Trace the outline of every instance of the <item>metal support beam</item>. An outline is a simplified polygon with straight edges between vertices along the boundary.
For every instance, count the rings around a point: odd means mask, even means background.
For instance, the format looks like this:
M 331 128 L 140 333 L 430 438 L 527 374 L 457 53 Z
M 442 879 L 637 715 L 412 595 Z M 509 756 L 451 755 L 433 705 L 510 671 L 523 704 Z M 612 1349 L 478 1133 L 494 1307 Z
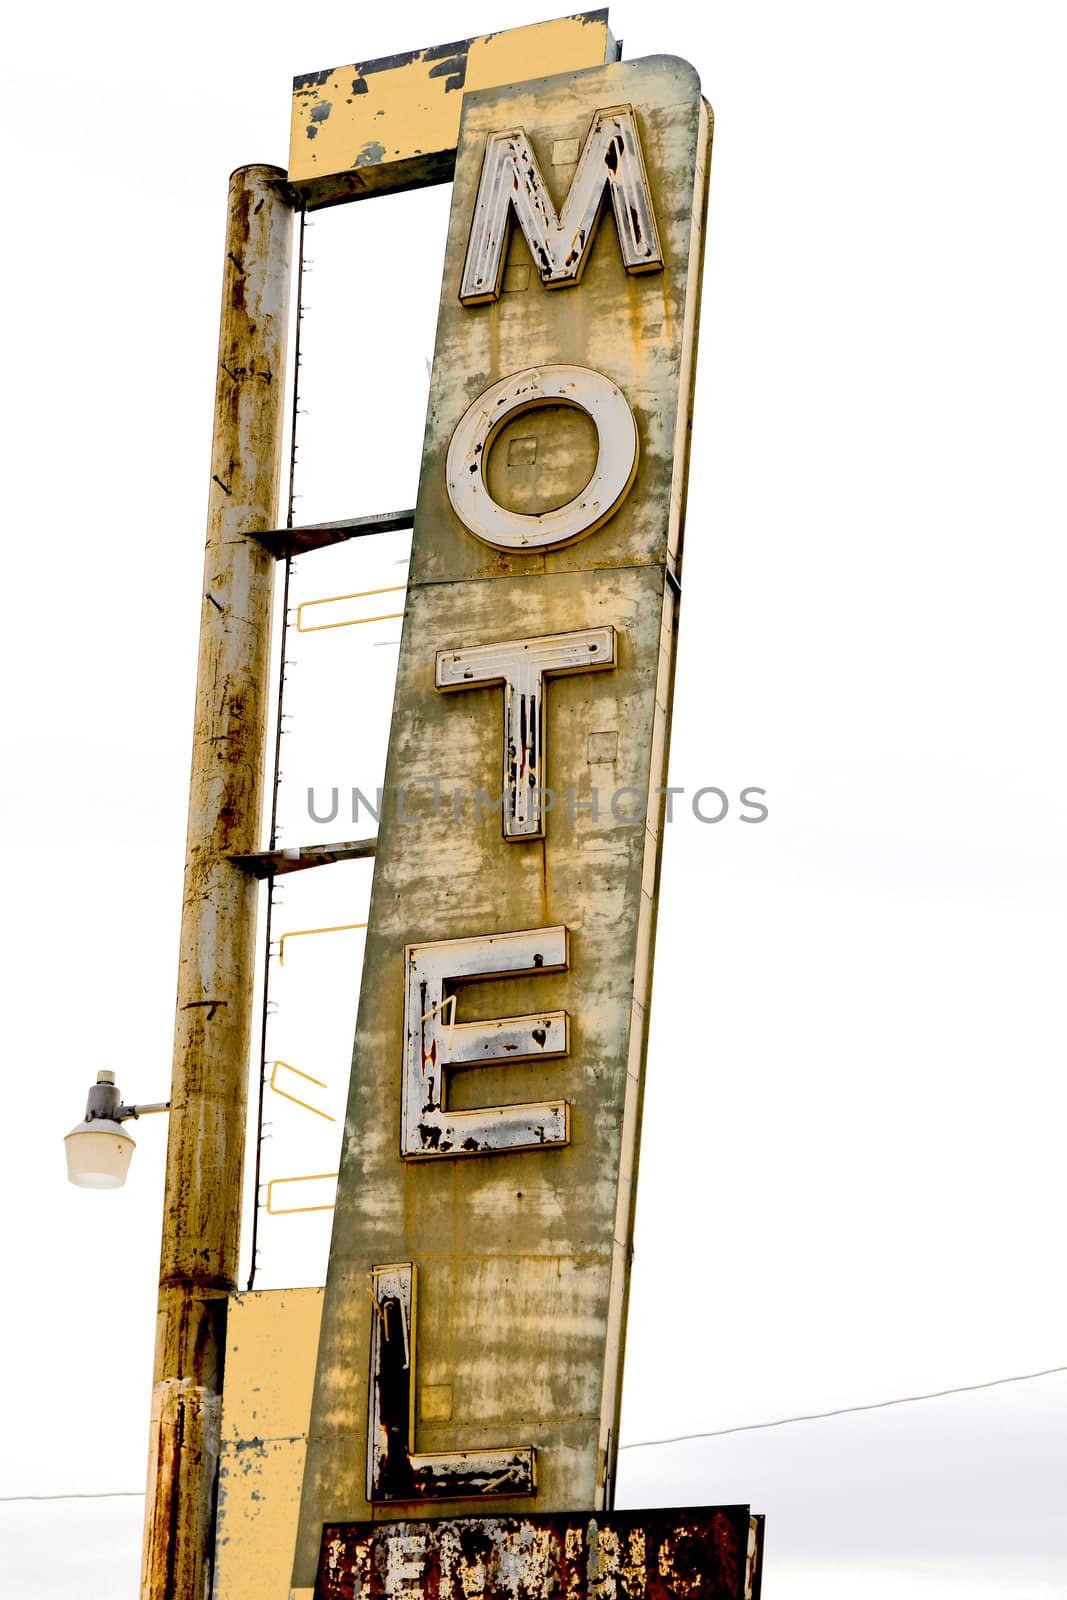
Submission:
M 376 837 L 338 843 L 306 845 L 289 849 L 236 854 L 230 859 L 245 872 L 259 879 L 277 876 L 346 860 L 372 858 L 376 852 Z
M 357 517 L 295 527 L 266 530 L 255 536 L 278 559 L 297 556 L 357 537 L 386 532 L 414 528 L 415 509 L 370 514 Z
M 276 523 L 281 459 L 292 218 L 283 170 L 258 164 L 238 170 L 230 179 L 181 933 L 142 1578 L 142 1600 L 199 1600 L 210 1593 L 227 1299 L 237 1280 L 256 922 L 256 881 L 231 859 L 258 849 L 263 798 L 274 558 L 256 536 Z

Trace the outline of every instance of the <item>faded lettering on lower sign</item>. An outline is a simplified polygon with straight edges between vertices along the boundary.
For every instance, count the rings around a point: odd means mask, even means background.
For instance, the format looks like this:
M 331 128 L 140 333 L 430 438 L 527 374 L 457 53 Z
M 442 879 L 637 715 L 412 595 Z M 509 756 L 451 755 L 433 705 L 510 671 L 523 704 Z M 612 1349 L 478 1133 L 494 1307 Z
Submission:
M 747 1505 L 622 1513 L 533 1513 L 522 1516 L 487 1516 L 379 1523 L 328 1524 L 324 1526 L 315 1600 L 406 1600 L 415 1593 L 423 1600 L 705 1600 L 759 1600 L 763 1518 L 752 1516 Z

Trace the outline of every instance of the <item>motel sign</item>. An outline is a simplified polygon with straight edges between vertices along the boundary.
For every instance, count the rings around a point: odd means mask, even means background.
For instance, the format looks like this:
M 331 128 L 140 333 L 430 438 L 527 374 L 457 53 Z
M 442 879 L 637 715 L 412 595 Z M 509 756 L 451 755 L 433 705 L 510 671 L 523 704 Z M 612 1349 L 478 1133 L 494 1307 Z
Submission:
M 221 1421 L 206 1387 L 195 1420 L 218 1460 L 214 1600 L 561 1594 L 741 1600 L 758 1592 L 758 1523 L 745 1506 L 630 1515 L 612 1512 L 679 601 L 712 116 L 688 63 L 666 56 L 622 63 L 602 12 L 297 79 L 287 195 L 305 209 L 451 178 L 454 182 L 328 1272 L 325 1289 L 229 1295 Z M 192 1390 L 157 1380 L 159 1470 L 178 1488 L 148 1518 L 156 1551 L 166 1551 L 165 1506 L 186 1481 L 166 1463 Z M 330 541 L 262 528 L 249 536 L 278 555 Z M 493 798 L 471 816 L 437 802 L 457 790 Z M 205 1031 L 227 999 L 184 1026 Z
M 606 1508 L 614 1473 L 640 1110 L 666 765 L 710 127 L 695 73 L 680 61 L 657 57 L 467 94 L 463 106 L 386 781 L 420 826 L 399 826 L 386 807 L 379 832 L 348 1112 L 303 1481 L 296 1579 L 312 1585 L 325 1522 L 368 1520 L 445 1502 L 449 1514 L 484 1513 L 490 1495 L 526 1511 Z M 473 784 L 504 798 L 498 815 L 436 814 L 419 779 L 432 773 L 445 791 Z M 605 799 L 624 787 L 652 797 L 643 821 L 617 820 Z M 574 791 L 571 812 L 541 806 L 547 788 Z

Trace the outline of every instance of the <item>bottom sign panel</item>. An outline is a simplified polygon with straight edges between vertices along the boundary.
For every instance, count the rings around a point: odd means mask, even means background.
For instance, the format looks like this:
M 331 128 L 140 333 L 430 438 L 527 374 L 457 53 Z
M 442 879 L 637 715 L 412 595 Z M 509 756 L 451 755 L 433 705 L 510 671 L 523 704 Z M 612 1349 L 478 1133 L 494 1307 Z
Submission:
M 559 1513 L 330 1524 L 324 1526 L 314 1600 L 492 1600 L 760 1600 L 763 1520 L 743 1505 L 640 1512 Z

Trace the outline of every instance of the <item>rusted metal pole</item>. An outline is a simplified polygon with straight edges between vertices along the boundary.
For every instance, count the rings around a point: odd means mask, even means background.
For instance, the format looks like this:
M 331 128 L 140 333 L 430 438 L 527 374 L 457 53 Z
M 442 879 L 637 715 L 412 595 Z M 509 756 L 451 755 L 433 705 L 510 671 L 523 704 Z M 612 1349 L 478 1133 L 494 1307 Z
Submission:
M 142 1576 L 142 1600 L 204 1600 L 210 1593 L 227 1299 L 237 1280 L 255 941 L 256 881 L 229 858 L 258 851 L 263 795 L 274 558 L 252 534 L 277 526 L 293 211 L 282 170 L 257 164 L 237 170 L 230 180 L 179 965 Z

